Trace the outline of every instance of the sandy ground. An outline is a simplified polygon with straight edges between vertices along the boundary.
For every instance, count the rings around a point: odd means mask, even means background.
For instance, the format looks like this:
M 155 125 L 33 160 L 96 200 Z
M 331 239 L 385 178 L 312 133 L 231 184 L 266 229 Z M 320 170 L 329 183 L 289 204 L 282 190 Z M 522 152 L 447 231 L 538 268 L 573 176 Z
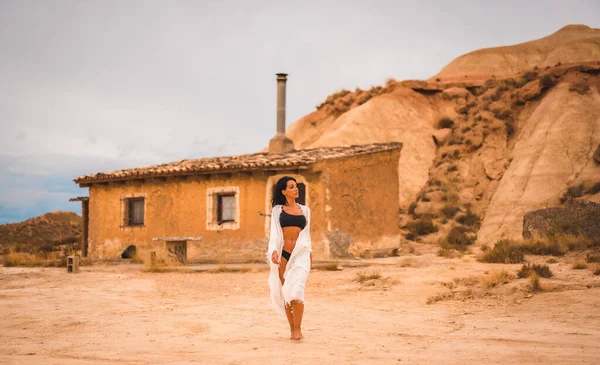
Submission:
M 277 316 L 268 306 L 266 265 L 253 265 L 252 271 L 231 273 L 186 272 L 148 273 L 142 271 L 142 265 L 84 266 L 79 274 L 67 274 L 66 270 L 53 268 L 0 268 L 0 364 L 268 364 L 275 363 L 312 364 L 385 364 L 398 363 L 421 364 L 598 364 L 600 360 L 600 276 L 595 276 L 588 270 L 571 270 L 572 257 L 550 265 L 556 278 L 542 280 L 547 292 L 532 294 L 528 291 L 529 280 L 521 279 L 490 289 L 479 281 L 488 279 L 503 268 L 515 272 L 521 265 L 494 265 L 478 263 L 472 257 L 446 259 L 430 254 L 363 261 L 368 267 L 346 267 L 341 271 L 312 270 L 307 289 L 303 341 L 290 341 L 286 318 Z M 359 272 L 380 273 L 382 278 L 359 283 L 355 280 Z M 427 300 L 439 294 L 452 297 L 428 305 Z

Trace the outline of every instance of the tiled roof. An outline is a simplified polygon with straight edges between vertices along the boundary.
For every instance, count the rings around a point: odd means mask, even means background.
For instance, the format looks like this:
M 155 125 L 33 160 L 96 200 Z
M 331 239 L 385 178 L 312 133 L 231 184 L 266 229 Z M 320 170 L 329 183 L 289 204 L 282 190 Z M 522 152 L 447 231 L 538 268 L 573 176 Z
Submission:
M 136 179 L 142 178 L 181 175 L 204 174 L 222 172 L 259 170 L 269 169 L 279 170 L 305 167 L 320 161 L 373 153 L 401 148 L 402 144 L 397 142 L 362 145 L 358 145 L 343 147 L 328 147 L 312 149 L 295 150 L 291 152 L 279 154 L 258 153 L 244 155 L 182 160 L 165 164 L 85 175 L 75 178 L 74 182 L 79 184 Z

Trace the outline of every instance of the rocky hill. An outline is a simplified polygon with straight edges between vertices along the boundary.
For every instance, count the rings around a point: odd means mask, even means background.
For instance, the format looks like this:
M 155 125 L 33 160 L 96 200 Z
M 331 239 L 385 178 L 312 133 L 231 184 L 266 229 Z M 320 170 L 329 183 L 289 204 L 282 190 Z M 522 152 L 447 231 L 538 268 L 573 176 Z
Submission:
M 60 249 L 63 245 L 73 246 L 78 244 L 81 236 L 81 228 L 82 218 L 78 215 L 72 212 L 66 211 L 56 211 L 43 214 L 41 216 L 29 219 L 23 222 L 0 225 L 0 254 L 4 254 L 10 249 L 22 252 L 29 252 L 52 251 Z
M 573 198 L 600 202 L 600 164 L 592 158 L 600 143 L 600 31 L 583 26 L 568 26 L 543 39 L 514 46 L 477 51 L 460 57 L 442 70 L 438 75 L 426 81 L 388 81 L 385 85 L 366 90 L 343 90 L 328 97 L 316 110 L 292 124 L 286 132 L 298 149 L 307 148 L 396 141 L 404 143 L 399 165 L 401 190 L 399 200 L 403 209 L 401 231 L 408 239 L 436 242 L 449 238 L 491 244 L 500 238 L 521 238 L 524 214 L 531 211 L 565 204 L 574 187 L 580 188 Z
M 481 49 L 458 57 L 440 71 L 432 80 L 439 79 L 446 81 L 486 79 L 493 76 L 498 77 L 504 77 L 524 72 L 534 67 L 543 68 L 560 64 L 575 64 L 600 60 L 600 29 L 594 29 L 584 25 L 567 25 L 551 35 L 537 40 L 510 46 Z

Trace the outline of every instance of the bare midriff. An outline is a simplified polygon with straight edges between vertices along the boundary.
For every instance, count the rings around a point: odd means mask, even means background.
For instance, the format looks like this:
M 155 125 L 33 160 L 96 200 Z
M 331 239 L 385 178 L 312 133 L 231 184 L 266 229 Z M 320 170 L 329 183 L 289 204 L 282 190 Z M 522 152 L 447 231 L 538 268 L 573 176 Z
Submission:
M 299 235 L 302 229 L 299 227 L 291 226 L 289 227 L 283 227 L 282 229 L 283 233 L 284 241 L 283 249 L 291 254 L 294 249 Z

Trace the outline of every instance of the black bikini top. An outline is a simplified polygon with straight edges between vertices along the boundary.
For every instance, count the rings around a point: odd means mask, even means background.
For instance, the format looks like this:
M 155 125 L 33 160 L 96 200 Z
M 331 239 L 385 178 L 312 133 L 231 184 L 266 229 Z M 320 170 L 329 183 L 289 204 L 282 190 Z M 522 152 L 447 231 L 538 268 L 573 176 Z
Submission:
M 286 212 L 282 209 L 282 211 L 280 215 L 280 224 L 282 228 L 284 227 L 288 227 L 293 226 L 298 227 L 302 229 L 304 229 L 306 225 L 306 219 L 304 215 L 293 215 Z

